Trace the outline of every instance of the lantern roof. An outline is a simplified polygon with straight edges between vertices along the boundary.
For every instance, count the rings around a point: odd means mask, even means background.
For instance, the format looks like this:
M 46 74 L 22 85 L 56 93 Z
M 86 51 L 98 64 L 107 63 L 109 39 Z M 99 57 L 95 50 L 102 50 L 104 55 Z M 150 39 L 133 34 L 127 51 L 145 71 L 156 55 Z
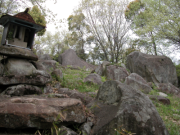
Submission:
M 23 12 L 21 12 L 13 16 L 7 14 L 2 16 L 0 19 L 0 25 L 6 26 L 5 25 L 10 22 L 20 25 L 34 29 L 35 29 L 36 33 L 37 32 L 41 30 L 46 28 L 46 27 L 35 23 L 35 22 L 31 15 L 29 14 L 28 13 L 29 8 L 28 8 Z

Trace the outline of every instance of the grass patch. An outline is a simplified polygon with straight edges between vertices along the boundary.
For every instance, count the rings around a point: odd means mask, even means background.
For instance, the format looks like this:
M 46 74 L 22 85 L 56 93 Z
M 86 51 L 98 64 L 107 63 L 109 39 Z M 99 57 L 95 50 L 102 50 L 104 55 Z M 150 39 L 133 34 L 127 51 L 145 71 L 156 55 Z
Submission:
M 165 125 L 166 125 L 167 130 L 169 131 L 170 135 L 180 135 L 180 98 L 177 97 L 170 94 L 166 94 L 169 95 L 165 98 L 168 98 L 170 100 L 171 104 L 169 105 L 165 105 L 161 103 L 154 101 L 152 101 L 154 105 L 155 105 L 157 110 L 159 114 L 163 120 Z M 159 92 L 155 86 L 153 86 L 153 90 L 148 94 L 153 95 L 159 95 L 158 92 Z
M 170 100 L 171 104 L 169 105 L 164 105 L 161 103 L 154 101 L 152 101 L 156 107 L 157 110 L 162 119 L 163 119 L 164 123 L 170 134 L 171 135 L 180 135 L 180 98 L 174 96 L 167 93 L 168 97 L 166 97 Z M 94 92 L 98 90 L 99 88 L 99 86 L 98 85 L 85 83 L 83 82 L 84 78 L 90 74 L 90 71 L 87 71 L 83 69 L 77 70 L 79 69 L 73 69 L 67 68 L 62 70 L 64 78 L 60 80 L 61 86 L 68 88 L 72 90 L 74 89 L 79 91 L 80 92 Z M 150 95 L 158 95 L 158 91 L 154 84 L 153 87 L 153 91 L 150 92 Z M 107 80 L 106 79 L 105 77 L 101 77 L 103 82 Z
M 60 80 L 62 86 L 68 88 L 72 90 L 74 89 L 79 91 L 80 92 L 94 92 L 98 90 L 99 88 L 99 86 L 95 84 L 84 83 L 83 81 L 85 77 L 87 77 L 90 73 L 90 71 L 88 71 L 81 69 L 82 70 L 74 69 L 67 68 L 62 70 L 63 74 L 63 79 L 61 79 L 61 82 Z

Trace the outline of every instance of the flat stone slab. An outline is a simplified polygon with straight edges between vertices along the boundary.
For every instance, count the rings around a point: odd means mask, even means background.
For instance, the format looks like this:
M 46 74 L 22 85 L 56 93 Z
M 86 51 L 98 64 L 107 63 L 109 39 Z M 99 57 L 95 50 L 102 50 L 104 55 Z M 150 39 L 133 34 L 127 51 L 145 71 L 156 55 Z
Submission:
M 37 61 L 38 59 L 37 55 L 36 55 L 30 50 L 20 48 L 7 46 L 0 46 L 0 55 L 10 56 L 16 58 L 23 58 L 25 59 Z
M 35 72 L 30 75 L 25 75 L 19 76 L 13 75 L 9 75 L 1 77 L 0 78 L 0 85 L 12 85 L 23 84 L 36 85 L 34 86 L 39 85 L 46 85 L 44 84 L 51 82 L 49 81 L 53 81 L 52 80 L 51 76 L 47 73 L 43 71 L 36 70 Z
M 61 123 L 65 122 L 66 123 L 82 123 L 86 121 L 86 117 L 82 102 L 81 101 L 77 99 L 67 98 L 46 98 L 38 96 L 33 96 L 35 97 L 25 97 L 5 98 L 1 97 L 0 100 L 0 127 L 3 128 L 13 128 L 11 129 L 20 128 L 31 128 L 46 129 L 50 129 L 52 125 L 53 122 L 57 122 Z

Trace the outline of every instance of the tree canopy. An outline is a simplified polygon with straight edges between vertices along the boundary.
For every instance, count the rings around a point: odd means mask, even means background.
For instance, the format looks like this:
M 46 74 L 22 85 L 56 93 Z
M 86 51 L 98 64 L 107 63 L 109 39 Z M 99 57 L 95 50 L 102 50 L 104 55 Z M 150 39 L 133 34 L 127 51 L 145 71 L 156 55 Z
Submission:
M 92 35 L 96 47 L 99 47 L 100 51 L 103 52 L 104 58 L 109 61 L 118 63 L 117 62 L 121 59 L 121 55 L 123 51 L 123 47 L 124 47 L 128 40 L 129 23 L 125 20 L 124 11 L 128 2 L 129 1 L 123 0 L 125 1 L 113 0 L 82 0 L 82 1 L 77 10 L 76 9 L 77 14 L 79 12 L 83 13 L 85 17 L 84 20 L 89 30 Z
M 33 18 L 36 23 L 40 25 L 46 26 L 47 23 L 44 14 L 43 16 L 40 10 L 37 5 L 34 5 L 32 9 L 28 12 Z M 37 33 L 39 37 L 40 36 L 41 36 L 45 33 L 46 29 L 44 29 L 42 30 Z
M 180 46 L 180 33 L 179 35 L 180 27 L 180 15 L 179 17 L 180 2 L 177 0 L 136 0 L 131 2 L 130 2 L 125 12 L 126 19 L 132 23 L 131 27 L 134 32 L 139 36 L 139 42 L 144 43 L 143 45 L 149 50 L 153 50 L 153 54 L 157 55 L 157 54 L 162 52 L 161 49 L 162 46 L 175 45 L 179 48 Z

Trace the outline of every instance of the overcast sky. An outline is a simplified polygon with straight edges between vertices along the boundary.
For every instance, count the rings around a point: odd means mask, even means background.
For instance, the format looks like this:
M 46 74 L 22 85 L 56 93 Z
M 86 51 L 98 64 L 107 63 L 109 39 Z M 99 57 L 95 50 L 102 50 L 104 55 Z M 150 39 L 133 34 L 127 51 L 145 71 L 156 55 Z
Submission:
M 50 1 L 48 1 L 46 5 L 47 5 L 47 6 L 53 13 L 57 14 L 56 19 L 60 20 L 61 19 L 67 19 L 69 16 L 70 15 L 73 13 L 73 9 L 75 9 L 78 5 L 81 0 L 57 0 L 57 2 L 55 5 L 54 2 Z M 47 27 L 47 31 L 51 31 L 51 32 L 56 30 L 55 25 L 51 23 L 52 24 L 48 24 Z
M 56 19 L 60 20 L 61 19 L 67 19 L 69 16 L 70 15 L 72 14 L 74 9 L 80 4 L 78 3 L 82 0 L 57 0 L 57 2 L 55 5 L 54 2 L 50 1 L 49 0 L 46 4 L 49 9 L 54 13 L 57 14 Z M 178 50 L 174 51 L 170 56 L 171 58 L 175 63 L 175 61 L 180 59 L 180 51 Z M 53 33 L 54 32 L 57 30 L 55 24 L 51 23 L 52 24 L 48 24 L 47 27 L 47 31 L 49 31 Z M 133 0 L 129 0 L 131 1 Z

